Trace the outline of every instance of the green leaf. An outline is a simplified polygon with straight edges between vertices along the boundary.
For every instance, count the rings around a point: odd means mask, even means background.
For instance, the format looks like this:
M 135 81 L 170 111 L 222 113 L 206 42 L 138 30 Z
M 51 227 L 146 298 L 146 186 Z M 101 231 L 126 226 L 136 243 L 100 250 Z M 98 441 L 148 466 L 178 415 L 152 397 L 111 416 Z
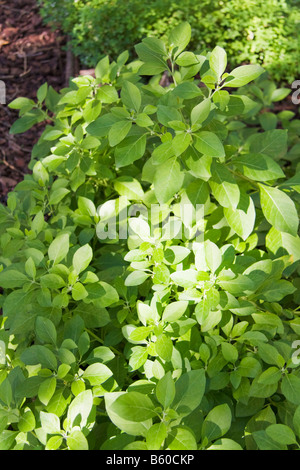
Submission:
M 10 103 L 8 105 L 9 108 L 12 109 L 21 110 L 22 112 L 26 112 L 31 110 L 35 104 L 36 103 L 32 100 L 24 97 L 18 97 Z
M 197 150 L 203 154 L 210 157 L 216 158 L 225 157 L 225 151 L 222 143 L 219 138 L 215 133 L 207 131 L 200 131 L 195 136 L 195 140 L 194 145 Z
M 48 405 L 49 402 L 54 394 L 54 393 L 56 389 L 57 381 L 55 377 L 50 377 L 42 382 L 39 387 L 38 392 L 38 397 L 41 402 L 45 405 Z
M 246 65 L 235 68 L 229 75 L 225 81 L 225 87 L 240 87 L 245 85 L 259 77 L 264 71 L 262 67 L 258 65 Z
M 261 373 L 262 368 L 260 362 L 256 359 L 252 357 L 248 356 L 250 357 L 246 357 L 242 358 L 237 370 L 239 375 L 242 377 L 245 377 L 254 378 Z
M 113 147 L 115 146 L 125 139 L 125 138 L 129 132 L 132 126 L 132 122 L 127 120 L 128 121 L 123 120 L 125 121 L 119 121 L 114 124 L 113 125 L 109 131 L 108 137 L 110 146 Z
M 275 254 L 278 252 L 282 252 L 287 253 L 293 256 L 293 260 L 296 261 L 300 259 L 300 240 L 299 236 L 295 237 L 285 232 L 281 232 L 272 227 L 266 236 L 266 246 L 271 253 Z
M 58 436 L 52 436 L 47 442 L 46 447 L 45 445 L 45 450 L 58 450 L 61 445 L 63 441 L 63 438 L 64 437 L 56 435 Z
M 162 49 L 158 52 L 156 48 L 157 47 L 153 48 L 152 44 L 149 43 L 149 40 L 143 40 L 143 42 L 136 45 L 135 50 L 138 56 L 141 61 L 146 62 L 140 68 L 138 72 L 141 75 L 154 75 L 159 74 L 168 69 L 167 63 L 164 57 L 165 53 L 162 53 Z
M 56 274 L 44 274 L 40 279 L 41 286 L 42 288 L 59 289 L 65 286 L 66 285 L 65 282 L 62 277 Z
M 100 385 L 113 375 L 112 371 L 106 366 L 104 364 L 100 363 L 94 363 L 86 368 L 82 376 L 84 378 L 89 381 L 90 385 L 94 386 L 95 385 Z
M 181 187 L 183 182 L 184 177 L 184 173 L 181 171 L 179 162 L 177 161 L 176 157 L 175 157 L 168 160 L 159 167 L 155 174 L 154 179 L 154 189 L 156 197 L 159 203 L 163 204 L 169 201 Z
M 224 213 L 225 217 L 229 225 L 235 232 L 238 235 L 245 241 L 249 237 L 252 232 L 254 228 L 255 223 L 256 213 L 255 207 L 252 199 L 246 193 L 240 193 L 240 200 L 238 205 L 236 208 L 230 207 L 224 207 Z
M 167 436 L 167 429 L 166 425 L 162 422 L 158 423 L 155 423 L 155 424 L 151 426 L 146 435 L 146 441 L 148 450 L 160 450 Z
M 79 430 L 72 430 L 70 434 L 67 437 L 67 444 L 69 449 L 72 450 L 89 450 L 89 447 L 88 442 L 84 434 Z
M 286 425 L 282 424 L 272 424 L 266 428 L 266 434 L 272 439 L 280 444 L 286 445 L 290 445 L 295 444 L 297 443 L 295 435 L 292 429 Z
M 88 292 L 84 286 L 80 282 L 76 282 L 72 287 L 72 298 L 76 301 L 82 300 L 88 296 Z
M 87 244 L 78 249 L 74 254 L 72 263 L 75 271 L 78 275 L 79 274 L 86 269 L 89 265 L 93 257 L 93 252 L 91 247 Z
M 12 289 L 17 287 L 21 287 L 25 284 L 24 283 L 28 281 L 28 277 L 26 275 L 19 271 L 12 269 L 8 269 L 1 272 L 0 273 L 0 286 L 6 289 Z
M 223 207 L 230 208 L 237 208 L 240 200 L 240 192 L 239 187 L 235 179 L 229 170 L 223 165 L 214 161 L 211 168 L 212 177 L 209 182 L 213 195 L 216 199 Z
M 0 450 L 9 450 L 12 446 L 15 440 L 15 439 L 19 433 L 18 431 L 4 430 L 0 433 Z
M 200 124 L 206 120 L 210 112 L 211 106 L 211 102 L 209 98 L 206 98 L 192 109 L 191 114 L 191 124 L 194 125 L 198 125 Z M 201 152 L 204 153 L 206 152 Z
M 293 236 L 297 236 L 299 220 L 295 205 L 291 198 L 284 192 L 276 188 L 260 184 L 259 185 L 261 206 L 263 213 L 267 220 L 276 230 L 288 233 Z
M 167 336 L 164 334 L 157 338 L 157 340 L 155 344 L 155 350 L 158 355 L 165 361 L 167 362 L 171 361 L 173 349 L 173 343 L 171 339 Z
M 113 410 L 123 419 L 135 422 L 141 422 L 149 419 L 155 416 L 156 414 L 154 410 L 155 408 L 150 398 L 147 396 L 139 392 L 128 392 L 123 394 L 117 398 L 113 405 Z
M 78 201 L 78 207 L 81 213 L 85 215 L 87 215 L 91 217 L 97 216 L 97 213 L 96 208 L 92 200 L 85 197 L 79 196 Z
M 56 329 L 55 326 L 51 320 L 47 318 L 39 316 L 37 316 L 35 324 L 35 330 L 37 337 L 41 342 L 56 345 L 57 335 Z
M 182 316 L 185 312 L 188 306 L 188 302 L 186 301 L 175 301 L 167 305 L 163 313 L 162 320 L 166 322 L 172 322 L 177 320 L 182 317 Z
M 119 300 L 118 294 L 115 288 L 109 284 L 103 281 L 100 281 L 96 283 L 86 284 L 85 288 L 88 293 L 88 297 L 86 298 L 85 302 L 96 302 L 98 308 L 104 308 L 109 306 L 113 304 Z
M 189 429 L 182 427 L 178 426 L 178 427 L 172 429 L 172 431 L 168 434 L 167 445 L 167 449 L 175 451 L 176 450 L 187 450 L 185 451 L 197 450 L 197 443 L 193 434 Z
M 113 86 L 107 85 L 103 85 L 105 86 L 101 86 L 97 92 L 97 99 L 103 103 L 112 103 L 117 102 L 119 98 L 117 90 Z
M 290 402 L 296 405 L 300 405 L 300 378 L 295 375 L 291 374 L 288 374 L 283 377 L 281 387 L 282 392 L 286 399 Z
M 132 352 L 129 361 L 129 365 L 131 369 L 132 370 L 136 370 L 140 368 L 144 365 L 147 360 L 148 356 L 148 351 L 146 347 L 136 346 L 132 348 Z
M 39 87 L 37 91 L 37 97 L 39 102 L 42 103 L 45 99 L 47 95 L 48 89 L 48 85 L 49 84 L 45 83 Z
M 25 264 L 25 270 L 28 276 L 35 280 L 36 274 L 36 267 L 34 261 L 31 257 L 29 257 Z
M 180 263 L 190 254 L 190 250 L 188 248 L 180 246 L 169 246 L 164 252 L 164 259 L 167 264 L 174 265 Z
M 174 400 L 172 404 L 172 408 L 181 416 L 187 416 L 194 410 L 198 407 L 202 400 L 204 394 L 206 382 L 205 373 L 204 369 L 199 369 L 190 371 L 184 374 L 176 381 L 175 386 L 176 392 Z
M 172 142 L 172 148 L 173 146 L 175 156 L 179 156 L 187 149 L 190 144 L 192 140 L 192 138 L 190 134 L 186 132 L 185 133 L 179 134 L 175 136 Z
M 29 408 L 25 408 L 25 410 L 23 414 L 22 414 L 18 424 L 18 427 L 20 431 L 25 433 L 34 430 L 36 423 L 34 415 L 31 409 Z
M 141 185 L 139 181 L 132 177 L 128 176 L 122 176 L 115 180 L 114 185 L 115 190 L 117 191 L 120 196 L 125 196 L 130 200 L 139 201 L 143 199 L 144 195 L 144 193 Z
M 203 326 L 204 323 L 211 314 L 211 311 L 215 309 L 219 303 L 220 299 L 220 297 L 219 293 L 216 289 L 212 287 L 213 288 L 207 289 L 200 302 L 196 305 L 195 312 L 196 317 L 199 324 Z
M 14 122 L 10 129 L 10 134 L 17 134 L 24 133 L 36 124 L 44 120 L 45 116 L 43 112 L 42 111 L 37 109 L 34 109 L 25 113 L 21 118 Z
M 43 431 L 48 434 L 55 434 L 60 433 L 60 421 L 58 416 L 52 413 L 48 413 L 41 411 L 40 414 L 40 418 Z
M 144 421 L 140 421 L 140 422 L 126 418 L 124 418 L 120 412 L 120 406 L 117 406 L 117 409 L 115 409 L 115 405 L 119 397 L 128 393 L 124 392 L 113 392 L 111 393 L 107 393 L 104 395 L 106 411 L 111 421 L 120 429 L 124 432 L 130 435 L 137 436 L 145 436 L 147 432 L 152 425 L 152 419 L 150 418 Z M 121 407 L 122 413 L 124 407 L 121 402 Z M 137 410 L 137 415 L 139 414 L 139 410 Z M 125 413 L 127 417 L 129 413 Z M 146 395 L 146 399 L 148 398 Z
M 144 155 L 146 147 L 146 134 L 142 134 L 138 136 L 131 136 L 127 137 L 116 147 L 115 154 L 115 161 L 117 168 L 119 168 L 130 165 L 135 161 L 140 159 Z
M 91 390 L 84 390 L 76 396 L 69 406 L 67 415 L 67 419 L 68 427 L 72 428 L 76 419 L 77 426 L 78 424 L 82 428 L 86 426 L 88 418 L 92 410 L 93 404 L 93 395 Z M 80 421 L 78 422 L 77 416 L 80 416 Z
M 278 443 L 268 436 L 265 430 L 260 430 L 252 433 L 252 435 L 260 451 L 261 450 L 286 450 L 286 447 L 283 445 Z
M 186 47 L 190 41 L 191 37 L 191 28 L 190 24 L 186 22 L 183 22 L 170 31 L 168 38 L 169 45 L 174 48 L 175 53 L 175 57 L 179 55 Z
M 162 124 L 167 127 L 169 127 L 169 122 L 174 121 L 181 121 L 182 119 L 180 112 L 174 107 L 170 106 L 162 105 L 158 105 L 157 110 L 157 115 L 158 121 Z
M 193 287 L 198 283 L 198 274 L 196 270 L 194 269 L 189 269 L 181 271 L 181 270 L 172 273 L 170 277 L 175 284 L 186 288 Z
M 225 50 L 219 46 L 216 46 L 211 53 L 209 57 L 209 64 L 212 71 L 217 75 L 217 76 L 219 80 L 225 71 L 227 64 L 227 55 Z
M 224 438 L 216 441 L 208 448 L 206 449 L 209 450 L 234 450 L 243 450 L 243 449 L 240 444 L 239 444 L 231 439 Z
M 55 205 L 59 203 L 66 195 L 70 193 L 70 190 L 69 190 L 65 188 L 58 188 L 54 190 L 53 191 L 50 195 L 49 202 L 50 205 Z
M 153 329 L 152 327 L 138 327 L 132 331 L 129 337 L 130 340 L 136 342 L 142 341 L 148 337 L 150 333 Z
M 266 155 L 257 154 L 253 154 L 242 155 L 233 161 L 236 166 L 241 167 L 245 176 L 255 181 L 268 181 L 284 177 L 284 173 L 278 164 L 270 157 Z
M 128 275 L 125 281 L 125 286 L 137 286 L 143 284 L 150 275 L 151 274 L 141 271 L 134 271 Z
M 262 372 L 258 379 L 258 382 L 265 385 L 271 385 L 278 382 L 281 379 L 282 375 L 281 370 L 276 367 L 270 367 L 263 372 Z
M 52 351 L 45 346 L 39 345 L 32 345 L 32 346 L 24 350 L 22 354 L 21 353 L 21 358 L 24 363 L 28 365 L 35 365 L 40 364 L 44 368 L 48 368 L 56 371 L 57 365 L 57 360 L 55 356 Z
M 202 95 L 202 93 L 200 89 L 195 83 L 189 82 L 183 82 L 179 84 L 178 84 L 176 88 L 174 89 L 172 93 L 176 96 L 177 96 L 183 99 L 192 99 Z
M 141 105 L 141 95 L 140 91 L 138 87 L 132 83 L 128 81 L 124 81 L 123 84 L 121 92 L 121 98 L 123 103 L 129 111 L 134 111 L 137 113 L 139 112 Z
M 169 371 L 159 380 L 156 386 L 155 392 L 158 400 L 160 402 L 164 409 L 167 409 L 172 403 L 175 397 L 175 384 L 170 371 Z
M 238 351 L 236 347 L 232 344 L 224 342 L 222 342 L 221 345 L 222 354 L 224 358 L 227 362 L 235 363 L 238 359 Z
M 287 139 L 288 137 L 286 129 L 274 129 L 261 133 L 255 134 L 249 138 L 250 146 L 250 152 L 256 154 L 265 154 L 273 159 L 277 160 L 285 155 L 287 148 Z
M 202 438 L 206 437 L 208 440 L 210 442 L 223 436 L 228 432 L 231 426 L 232 415 L 229 407 L 226 403 L 215 407 L 209 412 L 205 419 L 203 423 L 202 430 Z

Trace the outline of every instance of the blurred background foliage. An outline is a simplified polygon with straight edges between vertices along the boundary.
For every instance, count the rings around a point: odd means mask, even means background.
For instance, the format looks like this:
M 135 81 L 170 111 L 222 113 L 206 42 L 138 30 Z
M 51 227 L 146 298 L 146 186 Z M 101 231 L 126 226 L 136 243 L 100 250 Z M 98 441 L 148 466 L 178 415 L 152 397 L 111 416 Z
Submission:
M 271 78 L 280 83 L 291 83 L 299 76 L 300 66 L 300 17 L 299 0 L 149 0 L 145 3 L 138 0 L 39 0 L 42 16 L 47 23 L 60 27 L 64 33 L 68 34 L 72 43 L 74 53 L 78 56 L 83 66 L 93 67 L 105 54 L 114 60 L 122 50 L 126 49 L 130 52 L 131 58 L 135 59 L 134 46 L 146 35 L 161 37 L 167 36 L 169 30 L 186 19 L 192 26 L 192 41 L 189 47 L 196 52 L 213 49 L 217 45 L 225 47 L 232 67 L 244 63 L 260 63 L 269 73 Z

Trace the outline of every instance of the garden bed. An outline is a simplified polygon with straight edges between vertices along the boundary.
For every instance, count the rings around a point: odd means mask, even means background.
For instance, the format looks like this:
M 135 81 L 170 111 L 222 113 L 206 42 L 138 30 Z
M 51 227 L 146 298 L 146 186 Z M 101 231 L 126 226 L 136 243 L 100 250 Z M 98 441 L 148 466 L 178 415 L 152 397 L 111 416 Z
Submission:
M 64 87 L 66 54 L 64 48 L 67 39 L 58 31 L 52 31 L 49 27 L 44 25 L 39 13 L 35 0 L 6 0 L 0 2 L 0 79 L 6 84 L 6 104 L 8 104 L 17 97 L 22 96 L 35 99 L 37 88 L 46 81 L 57 90 Z M 8 192 L 20 181 L 28 171 L 28 164 L 30 160 L 32 148 L 38 139 L 44 125 L 36 127 L 24 134 L 16 135 L 9 135 L 9 129 L 17 117 L 17 111 L 9 109 L 8 105 L 0 105 L 0 196 L 1 202 L 5 201 Z

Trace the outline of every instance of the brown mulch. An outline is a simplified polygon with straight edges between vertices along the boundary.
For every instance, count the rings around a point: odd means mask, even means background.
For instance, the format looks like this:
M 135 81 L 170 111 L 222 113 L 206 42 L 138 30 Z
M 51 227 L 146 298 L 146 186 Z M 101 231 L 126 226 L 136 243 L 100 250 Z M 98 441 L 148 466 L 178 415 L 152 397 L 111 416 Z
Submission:
M 8 108 L 8 104 L 17 97 L 24 97 L 35 99 L 37 90 L 45 81 L 57 91 L 65 85 L 66 54 L 65 49 L 66 39 L 60 31 L 53 31 L 44 24 L 38 12 L 38 8 L 35 0 L 0 0 L 0 80 L 5 83 L 6 91 L 6 104 L 0 104 L 0 202 L 5 202 L 7 194 L 18 182 L 23 180 L 24 176 L 28 171 L 28 164 L 30 160 L 32 148 L 43 129 L 44 125 L 37 126 L 23 134 L 13 135 L 9 134 L 9 130 L 14 121 L 18 118 L 18 112 Z

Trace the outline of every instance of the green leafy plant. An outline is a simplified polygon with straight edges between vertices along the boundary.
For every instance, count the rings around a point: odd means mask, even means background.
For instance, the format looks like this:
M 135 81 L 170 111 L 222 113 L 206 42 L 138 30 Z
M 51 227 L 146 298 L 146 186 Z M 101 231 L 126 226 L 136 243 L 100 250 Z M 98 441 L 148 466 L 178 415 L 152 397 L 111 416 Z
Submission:
M 200 1 L 190 0 L 149 0 L 145 5 L 137 0 L 130 0 L 126 2 L 119 0 L 108 1 L 100 0 L 40 0 L 42 17 L 49 23 L 60 27 L 69 36 L 75 54 L 79 56 L 82 63 L 92 67 L 104 55 L 108 55 L 114 60 L 124 48 L 130 51 L 131 59 L 135 57 L 134 46 L 147 34 L 165 40 L 170 30 L 185 20 L 191 24 L 193 35 L 190 46 L 192 50 L 200 52 L 213 49 L 217 45 L 226 49 L 231 69 L 243 63 L 261 64 L 270 74 L 273 80 L 291 83 L 299 76 L 299 27 L 300 17 L 296 4 L 290 0 L 256 0 L 252 2 L 237 0 L 204 0 Z
M 274 113 L 273 103 L 287 91 L 275 89 L 258 65 L 240 66 L 226 74 L 227 54 L 220 46 L 205 55 L 185 51 L 191 36 L 190 24 L 184 22 L 169 34 L 168 42 L 146 37 L 136 48 L 139 60 L 127 64 L 128 52 L 122 53 L 113 63 L 106 57 L 96 65 L 96 78 L 84 75 L 73 79 L 59 94 L 45 84 L 37 91 L 37 102 L 19 98 L 9 105 L 21 113 L 10 132 L 18 133 L 45 119 L 45 129 L 32 153 L 31 172 L 9 195 L 6 206 L 0 205 L 0 277 L 2 314 L 0 336 L 0 449 L 94 449 L 98 450 L 299 449 L 300 371 L 296 348 L 299 335 L 299 275 L 300 243 L 298 232 L 299 188 L 299 122 L 290 112 Z M 160 85 L 161 73 L 168 73 L 172 84 L 164 88 Z

